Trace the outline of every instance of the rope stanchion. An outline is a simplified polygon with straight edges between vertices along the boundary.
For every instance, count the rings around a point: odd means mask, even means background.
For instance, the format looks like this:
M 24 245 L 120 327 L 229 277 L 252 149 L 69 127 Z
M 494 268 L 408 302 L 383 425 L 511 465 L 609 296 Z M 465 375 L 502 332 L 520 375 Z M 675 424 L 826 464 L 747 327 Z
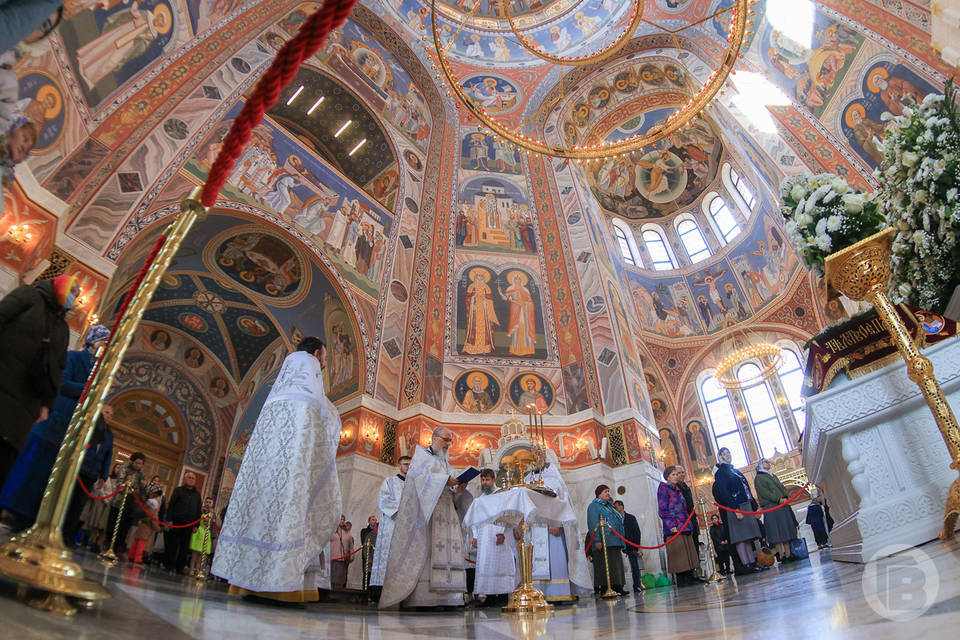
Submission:
M 353 551 L 345 555 L 335 558 L 331 558 L 331 562 L 336 561 L 343 560 L 352 556 L 361 551 L 362 547 L 363 546 L 359 547 Z
M 80 477 L 78 475 L 77 481 L 83 492 L 90 498 L 94 500 L 102 501 L 107 500 L 115 496 L 119 493 L 124 489 L 124 485 L 120 485 L 116 490 L 109 494 L 104 496 L 96 496 L 92 494 L 85 485 Z
M 693 517 L 695 512 L 690 512 L 687 519 L 674 535 L 661 544 L 656 546 L 645 546 L 634 543 L 626 539 L 610 526 L 610 531 L 626 543 L 639 549 L 652 550 L 658 549 L 666 546 L 682 534 L 684 529 Z
M 138 495 L 134 492 L 132 495 L 137 503 L 149 518 L 161 526 L 169 528 L 186 528 L 196 526 L 204 519 L 205 515 L 190 523 L 178 525 L 171 523 L 161 521 L 150 513 L 148 509 L 141 501 Z
M 780 504 L 770 508 L 753 511 L 735 509 L 724 506 L 714 502 L 714 505 L 721 509 L 729 512 L 747 515 L 758 515 L 768 513 L 774 511 L 790 504 L 794 500 L 809 486 L 809 482 L 796 491 L 793 495 L 788 497 L 786 502 Z

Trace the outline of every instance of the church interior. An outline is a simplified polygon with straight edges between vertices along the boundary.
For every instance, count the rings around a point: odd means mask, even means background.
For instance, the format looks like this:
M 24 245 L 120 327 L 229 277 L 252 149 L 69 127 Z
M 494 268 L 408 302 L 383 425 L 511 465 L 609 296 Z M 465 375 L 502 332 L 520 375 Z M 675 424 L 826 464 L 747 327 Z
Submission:
M 145 476 L 158 476 L 167 495 L 191 472 L 218 514 L 228 506 L 261 409 L 286 357 L 305 336 L 320 336 L 328 345 L 323 387 L 342 420 L 336 462 L 344 515 L 357 533 L 378 510 L 377 489 L 440 426 L 451 431 L 450 464 L 456 469 L 496 467 L 518 439 L 538 443 L 566 482 L 579 536 L 587 532 L 587 508 L 601 484 L 636 517 L 645 546 L 665 542 L 657 498 L 665 468 L 685 467 L 702 530 L 717 510 L 711 485 L 722 447 L 751 484 L 762 459 L 787 489 L 810 558 L 759 573 L 683 588 L 654 586 L 613 600 L 584 595 L 544 616 L 510 615 L 490 608 L 418 613 L 357 605 L 367 584 L 359 562 L 351 563 L 345 589 L 330 602 L 285 608 L 239 601 L 222 585 L 128 563 L 106 567 L 89 549 L 72 552 L 85 575 L 111 594 L 68 617 L 29 606 L 26 583 L 0 567 L 0 603 L 11 637 L 320 637 L 326 638 L 749 637 L 947 637 L 960 621 L 960 542 L 939 538 L 947 493 L 958 467 L 891 342 L 883 358 L 809 346 L 814 337 L 855 322 L 874 307 L 837 292 L 792 246 L 781 209 L 781 182 L 805 174 L 835 174 L 857 193 L 878 189 L 887 123 L 943 89 L 959 70 L 960 6 L 949 0 L 362 0 L 297 70 L 253 129 L 216 199 L 185 234 L 158 280 L 105 391 L 117 463 L 143 452 Z M 36 145 L 4 186 L 0 234 L 0 293 L 65 274 L 76 277 L 81 293 L 65 316 L 74 350 L 94 324 L 113 326 L 141 269 L 193 190 L 203 187 L 234 125 L 278 54 L 323 4 L 298 0 L 65 0 L 48 36 L 16 44 L 13 60 L 19 110 L 36 125 Z M 960 402 L 956 306 L 935 316 L 912 315 L 947 399 Z M 809 505 L 826 500 L 834 522 L 829 545 L 820 546 L 805 518 Z M 669 574 L 665 550 L 644 551 L 642 574 Z M 824 376 L 811 374 L 814 354 L 832 367 Z M 703 548 L 704 574 L 712 573 L 712 555 Z

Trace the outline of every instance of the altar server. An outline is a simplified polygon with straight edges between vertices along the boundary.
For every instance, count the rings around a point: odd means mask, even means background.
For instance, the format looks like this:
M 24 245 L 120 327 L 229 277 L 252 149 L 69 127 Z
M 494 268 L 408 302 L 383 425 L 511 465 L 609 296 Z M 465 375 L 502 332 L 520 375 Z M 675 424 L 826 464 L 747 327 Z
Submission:
M 516 542 L 520 537 L 511 526 L 505 526 L 495 523 L 488 523 L 473 528 L 473 543 L 477 548 L 476 571 L 474 594 L 486 596 L 485 605 L 506 605 L 509 595 L 516 587 L 518 583 L 517 561 L 515 552 Z M 476 500 L 490 500 L 495 488 L 495 472 L 491 469 L 483 469 L 480 474 L 481 494 Z
M 373 556 L 370 579 L 371 590 L 374 598 L 378 599 L 383 586 L 389 550 L 394 533 L 396 517 L 399 509 L 402 492 L 411 461 L 411 456 L 401 456 L 398 461 L 396 474 L 388 477 L 382 482 L 378 497 L 378 507 L 380 511 L 379 528 L 377 534 L 377 540 Z

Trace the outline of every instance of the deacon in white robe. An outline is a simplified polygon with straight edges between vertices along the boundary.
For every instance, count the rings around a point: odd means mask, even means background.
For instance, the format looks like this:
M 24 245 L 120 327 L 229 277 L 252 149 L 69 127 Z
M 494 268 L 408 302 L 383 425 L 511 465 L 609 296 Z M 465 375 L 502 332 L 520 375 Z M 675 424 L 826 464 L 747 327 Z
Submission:
M 473 541 L 476 545 L 476 576 L 474 586 L 474 594 L 488 596 L 484 604 L 506 604 L 507 599 L 518 583 L 517 563 L 515 550 L 518 536 L 514 536 L 514 527 L 501 525 L 496 523 L 488 523 L 473 528 Z M 480 477 L 482 494 L 476 500 L 488 499 L 495 489 L 495 473 L 490 469 L 483 469 Z
M 541 525 L 532 525 L 531 530 L 533 549 L 533 565 L 532 570 L 533 586 L 541 591 L 548 601 L 560 602 L 574 600 L 582 593 L 590 591 L 593 586 L 592 576 L 583 549 L 583 541 L 574 523 L 568 523 L 561 527 L 549 527 Z M 554 490 L 559 500 L 569 503 L 569 492 L 557 466 L 548 462 L 542 473 L 544 485 Z M 530 473 L 525 481 L 530 482 L 535 480 L 536 474 Z
M 430 448 L 417 447 L 404 485 L 390 548 L 379 607 L 384 608 L 399 604 L 409 607 L 460 606 L 464 605 L 466 556 L 462 525 L 462 515 L 472 500 L 464 485 L 458 486 L 456 473 L 447 460 L 453 436 L 449 429 L 440 427 L 434 430 Z
M 338 411 L 325 395 L 322 377 L 327 349 L 319 338 L 310 337 L 301 341 L 296 352 L 287 356 L 261 411 L 248 443 L 233 491 L 214 558 L 212 572 L 228 581 L 233 593 L 300 602 L 318 599 L 317 588 L 330 588 L 329 542 L 336 528 L 341 511 L 341 495 L 335 463 L 341 425 Z
M 378 498 L 378 507 L 380 511 L 379 529 L 371 567 L 370 587 L 382 587 L 384 583 L 384 577 L 386 569 L 388 555 L 395 528 L 395 521 L 399 508 L 406 476 L 409 470 L 411 460 L 410 456 L 402 456 L 398 462 L 398 473 L 385 479 L 381 485 Z

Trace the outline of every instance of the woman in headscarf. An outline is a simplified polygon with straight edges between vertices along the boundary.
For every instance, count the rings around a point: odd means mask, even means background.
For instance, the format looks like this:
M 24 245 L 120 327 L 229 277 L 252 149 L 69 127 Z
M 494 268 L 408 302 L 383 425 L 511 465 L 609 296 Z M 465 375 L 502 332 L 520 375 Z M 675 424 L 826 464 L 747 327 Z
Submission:
M 694 570 L 700 563 L 693 537 L 692 521 L 683 492 L 679 486 L 681 479 L 681 467 L 672 464 L 666 468 L 663 474 L 665 481 L 660 483 L 657 494 L 659 515 L 663 523 L 663 534 L 665 540 L 675 537 L 667 546 L 667 566 L 669 572 L 675 574 L 677 587 L 687 586 L 696 582 Z
M 589 504 L 587 512 L 588 538 L 593 537 L 593 542 L 589 549 L 594 567 L 594 592 L 602 593 L 608 587 L 622 595 L 629 593 L 624 589 L 625 577 L 622 555 L 624 531 L 622 517 L 613 504 L 609 487 L 601 483 L 595 490 L 595 499 Z M 604 525 L 602 529 L 600 527 L 601 517 Z M 605 561 L 610 563 L 608 571 Z M 609 586 L 606 582 L 609 573 Z
M 771 464 L 766 458 L 761 458 L 757 465 L 754 481 L 758 500 L 761 510 L 784 505 L 764 514 L 764 521 L 767 543 L 775 546 L 780 558 L 781 563 L 792 562 L 790 547 L 790 541 L 797 537 L 797 532 L 790 506 L 786 504 L 789 496 L 784 486 L 778 478 L 770 472 Z
M 109 340 L 110 332 L 104 325 L 94 325 L 88 330 L 83 349 L 68 352 L 54 407 L 48 418 L 33 425 L 30 435 L 11 472 L 0 496 L 0 505 L 12 515 L 12 526 L 16 532 L 29 526 L 35 521 L 44 491 L 68 426 L 94 364 L 94 354 Z
M 3 419 L 0 423 L 0 484 L 6 480 L 29 435 L 31 425 L 38 420 L 45 420 L 54 406 L 61 375 L 66 365 L 66 356 L 69 339 L 69 329 L 64 316 L 79 294 L 79 288 L 74 276 L 61 275 L 54 279 L 17 287 L 0 300 L 0 405 L 3 409 Z
M 727 447 L 718 450 L 718 461 L 713 490 L 714 498 L 721 506 L 742 511 L 756 510 L 757 504 L 752 495 L 746 479 L 732 464 L 732 455 Z M 765 570 L 756 564 L 757 556 L 753 542 L 761 537 L 759 516 L 720 510 L 728 527 L 729 543 L 736 548 L 737 555 L 744 569 L 738 568 L 737 575 Z
M 812 527 L 819 550 L 827 547 L 829 543 L 828 524 L 826 520 L 824 507 L 825 501 L 822 494 L 817 487 L 813 486 L 810 491 L 811 498 L 811 502 L 807 509 L 805 522 Z

